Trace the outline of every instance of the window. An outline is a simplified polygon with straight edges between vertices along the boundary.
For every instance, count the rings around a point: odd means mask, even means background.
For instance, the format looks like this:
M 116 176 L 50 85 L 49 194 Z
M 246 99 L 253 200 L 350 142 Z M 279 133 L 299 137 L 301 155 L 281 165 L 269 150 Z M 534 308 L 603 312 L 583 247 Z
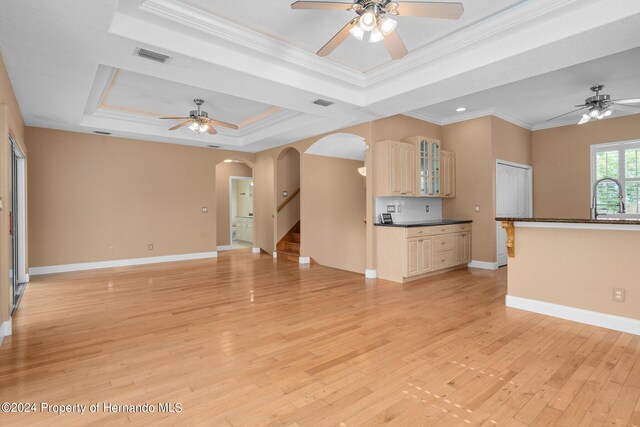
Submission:
M 618 188 L 613 182 L 607 181 L 600 183 L 597 188 L 598 204 L 597 208 L 599 215 L 618 217 L 640 218 L 640 141 L 630 141 L 618 143 L 591 145 L 591 181 L 592 187 L 596 180 L 607 177 L 616 179 L 621 182 L 626 206 L 626 214 L 620 216 L 619 211 Z

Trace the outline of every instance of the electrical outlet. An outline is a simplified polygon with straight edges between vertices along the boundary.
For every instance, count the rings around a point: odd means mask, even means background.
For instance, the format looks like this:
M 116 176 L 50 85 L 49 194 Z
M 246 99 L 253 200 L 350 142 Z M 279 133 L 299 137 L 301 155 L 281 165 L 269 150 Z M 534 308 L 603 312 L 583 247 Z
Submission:
M 154 244 L 152 243 L 151 242 L 148 246 L 148 250 L 150 251 L 154 250 Z
M 622 288 L 613 288 L 613 300 L 614 302 L 623 303 L 625 302 L 625 298 L 626 290 Z
M 426 212 L 428 213 L 430 210 L 430 206 L 428 205 L 426 205 Z
M 395 205 L 387 205 L 387 213 L 394 213 L 396 212 L 396 208 Z
M 480 212 L 480 206 L 478 205 L 476 205 L 474 209 L 476 213 L 477 212 Z

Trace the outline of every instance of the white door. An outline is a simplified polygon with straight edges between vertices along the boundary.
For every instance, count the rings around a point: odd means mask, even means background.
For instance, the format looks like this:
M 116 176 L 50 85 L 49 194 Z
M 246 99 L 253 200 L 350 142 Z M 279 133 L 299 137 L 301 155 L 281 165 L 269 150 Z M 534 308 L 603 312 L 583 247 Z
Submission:
M 496 168 L 496 217 L 530 218 L 532 215 L 532 179 L 531 166 L 521 165 L 508 162 L 497 161 Z M 501 226 L 501 222 L 496 222 L 497 261 L 499 266 L 507 265 L 507 260 L 506 243 L 507 239 L 506 232 Z

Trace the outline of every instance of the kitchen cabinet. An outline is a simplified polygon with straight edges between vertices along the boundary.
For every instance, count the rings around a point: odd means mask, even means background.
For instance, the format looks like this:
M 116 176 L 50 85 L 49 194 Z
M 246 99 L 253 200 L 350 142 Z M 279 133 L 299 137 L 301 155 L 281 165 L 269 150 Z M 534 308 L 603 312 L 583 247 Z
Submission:
M 407 239 L 407 264 L 406 277 L 410 277 L 426 273 L 432 271 L 432 237 L 415 237 Z
M 406 142 L 387 140 L 385 141 L 380 141 L 374 144 L 373 155 L 375 190 L 376 196 L 414 196 L 416 193 L 415 189 L 416 183 L 416 149 L 414 144 Z
M 436 139 L 422 136 L 416 136 L 405 139 L 405 142 L 410 143 L 414 145 L 416 154 L 415 179 L 417 181 L 415 194 L 419 196 L 450 198 L 455 197 L 455 153 L 442 150 L 440 141 Z
M 379 226 L 375 227 L 376 237 L 377 262 L 376 266 L 377 274 L 379 278 L 403 283 L 412 280 L 445 271 L 451 268 L 467 266 L 471 259 L 471 223 L 466 223 L 458 224 L 420 227 L 399 227 Z
M 440 192 L 440 196 L 444 198 L 454 198 L 455 196 L 456 184 L 455 153 L 441 150 L 440 153 L 440 183 L 441 187 Z

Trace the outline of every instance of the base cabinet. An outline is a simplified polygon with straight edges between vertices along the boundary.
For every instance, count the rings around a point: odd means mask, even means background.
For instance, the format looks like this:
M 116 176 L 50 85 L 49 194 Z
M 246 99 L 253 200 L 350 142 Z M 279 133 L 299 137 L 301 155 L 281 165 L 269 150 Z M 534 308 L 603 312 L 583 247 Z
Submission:
M 399 282 L 411 280 L 449 268 L 466 265 L 470 262 L 471 254 L 471 223 L 440 226 L 406 228 L 396 227 L 376 227 L 377 255 L 376 271 L 379 278 Z
M 432 270 L 432 237 L 414 237 L 407 239 L 407 267 L 405 277 L 411 277 L 433 271 Z

